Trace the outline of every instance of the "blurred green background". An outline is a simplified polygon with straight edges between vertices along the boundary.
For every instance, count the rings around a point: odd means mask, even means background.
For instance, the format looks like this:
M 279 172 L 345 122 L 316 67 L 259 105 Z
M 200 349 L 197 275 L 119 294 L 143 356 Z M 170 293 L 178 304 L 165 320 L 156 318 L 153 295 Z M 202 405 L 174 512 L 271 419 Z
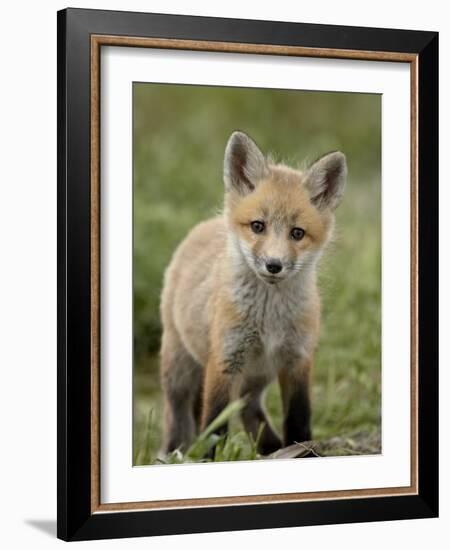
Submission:
M 160 442 L 162 404 L 159 383 L 158 354 L 161 331 L 159 316 L 159 303 L 163 273 L 176 246 L 196 223 L 216 214 L 223 202 L 222 164 L 225 145 L 232 130 L 239 129 L 253 137 L 263 151 L 272 153 L 276 159 L 300 167 L 331 150 L 342 150 L 347 156 L 349 175 L 344 198 L 337 212 L 335 240 L 322 261 L 319 279 L 322 299 L 322 333 L 315 366 L 313 393 L 313 429 L 315 440 L 344 435 L 348 441 L 363 434 L 379 441 L 381 425 L 381 147 L 381 95 L 363 94 L 134 83 L 133 88 L 134 228 L 134 465 L 153 462 Z M 269 388 L 266 403 L 276 428 L 281 426 L 281 414 L 278 390 L 275 384 Z M 366 452 L 380 452 L 377 443 Z

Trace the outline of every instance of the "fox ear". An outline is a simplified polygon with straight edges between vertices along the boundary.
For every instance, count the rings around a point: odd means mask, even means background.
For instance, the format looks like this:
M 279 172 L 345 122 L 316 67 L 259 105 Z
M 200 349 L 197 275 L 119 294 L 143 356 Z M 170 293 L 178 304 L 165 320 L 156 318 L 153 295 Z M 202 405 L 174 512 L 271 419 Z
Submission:
M 318 159 L 308 170 L 306 174 L 306 185 L 309 190 L 311 198 L 311 202 L 316 205 L 319 209 L 328 208 L 334 210 L 338 205 L 343 194 L 347 175 L 347 169 L 346 158 L 344 154 L 338 151 L 328 154 Z
M 253 191 L 260 180 L 264 178 L 267 174 L 267 164 L 264 156 L 254 141 L 243 132 L 236 131 L 230 136 L 225 150 L 224 163 L 224 180 L 226 191 L 234 190 L 243 195 Z

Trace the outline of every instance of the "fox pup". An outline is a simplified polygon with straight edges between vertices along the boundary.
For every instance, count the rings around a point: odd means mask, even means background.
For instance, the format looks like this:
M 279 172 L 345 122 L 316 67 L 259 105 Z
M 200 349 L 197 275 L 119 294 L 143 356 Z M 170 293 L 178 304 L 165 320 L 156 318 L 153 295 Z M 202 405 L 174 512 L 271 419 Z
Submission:
M 314 352 L 319 339 L 320 303 L 316 279 L 317 263 L 332 234 L 335 210 L 343 194 L 347 172 L 345 155 L 340 152 L 332 152 L 320 158 L 305 171 L 299 171 L 282 164 L 274 164 L 264 156 L 254 141 L 244 133 L 236 131 L 230 137 L 225 150 L 224 165 L 225 198 L 223 215 L 196 225 L 178 247 L 166 271 L 161 306 L 163 329 L 161 352 L 161 379 L 164 396 L 164 432 L 162 453 L 189 446 L 198 429 L 204 429 L 235 397 L 246 396 L 241 416 L 245 429 L 256 438 L 262 424 L 258 451 L 264 455 L 286 445 L 311 439 L 310 384 Z M 265 414 L 262 402 L 263 390 L 276 376 L 279 380 L 284 413 L 283 442 L 276 434 Z

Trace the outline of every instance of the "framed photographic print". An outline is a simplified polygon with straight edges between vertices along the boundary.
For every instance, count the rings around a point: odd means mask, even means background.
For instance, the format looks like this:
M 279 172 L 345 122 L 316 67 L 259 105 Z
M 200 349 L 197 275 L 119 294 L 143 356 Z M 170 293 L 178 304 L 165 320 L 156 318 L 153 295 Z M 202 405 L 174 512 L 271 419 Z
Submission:
M 438 514 L 437 208 L 438 192 L 438 35 L 433 32 L 350 27 L 75 9 L 58 12 L 58 537 L 73 540 L 434 517 Z

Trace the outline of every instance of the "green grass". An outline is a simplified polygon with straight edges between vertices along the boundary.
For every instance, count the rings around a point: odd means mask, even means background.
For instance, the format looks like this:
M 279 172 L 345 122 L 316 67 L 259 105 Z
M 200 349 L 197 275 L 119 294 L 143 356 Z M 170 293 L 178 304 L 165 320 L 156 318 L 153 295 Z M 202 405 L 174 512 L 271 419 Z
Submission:
M 254 137 L 263 150 L 276 153 L 288 162 L 300 163 L 306 158 L 311 160 L 329 150 L 340 149 L 346 153 L 349 167 L 349 178 L 344 198 L 337 212 L 335 240 L 322 261 L 319 278 L 322 300 L 322 320 L 321 339 L 316 358 L 313 386 L 313 430 L 315 439 L 327 439 L 339 436 L 351 438 L 356 434 L 379 434 L 381 403 L 381 254 L 380 231 L 381 97 L 373 95 L 318 93 L 134 84 L 134 325 L 135 347 L 134 383 L 134 464 L 154 463 L 160 442 L 162 404 L 159 382 L 157 354 L 161 332 L 158 309 L 163 272 L 177 244 L 192 226 L 215 213 L 221 207 L 223 192 L 221 176 L 223 150 L 229 134 L 238 127 Z M 230 438 L 219 442 L 217 460 L 257 458 L 254 447 L 236 421 Z M 266 405 L 275 427 L 281 428 L 281 407 L 278 389 L 275 384 L 268 388 Z M 171 461 L 193 460 L 190 456 L 177 454 Z

